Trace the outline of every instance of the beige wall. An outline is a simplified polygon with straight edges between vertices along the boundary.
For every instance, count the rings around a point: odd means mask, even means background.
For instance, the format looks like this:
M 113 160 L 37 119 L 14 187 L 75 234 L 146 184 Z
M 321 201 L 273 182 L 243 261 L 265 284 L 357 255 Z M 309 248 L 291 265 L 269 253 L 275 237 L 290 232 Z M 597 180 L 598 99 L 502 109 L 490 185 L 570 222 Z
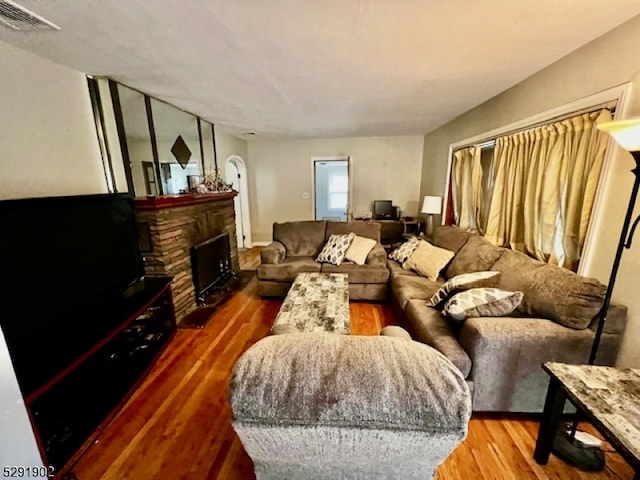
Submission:
M 512 123 L 624 83 L 631 82 L 629 107 L 626 112 L 619 112 L 618 118 L 640 115 L 640 56 L 637 49 L 640 44 L 640 16 L 635 18 L 530 77 L 516 86 L 425 136 L 421 189 L 421 195 L 430 194 L 444 195 L 449 145 Z M 612 160 L 611 168 L 603 186 L 601 208 L 594 216 L 595 229 L 588 262 L 583 266 L 585 275 L 594 276 L 607 283 L 633 179 L 629 171 L 634 165 L 628 153 L 618 152 Z M 614 293 L 614 299 L 629 306 L 629 323 L 618 365 L 640 367 L 640 292 L 635 274 L 640 268 L 640 238 L 633 248 L 625 253 Z
M 17 198 L 106 192 L 107 188 L 93 118 L 85 75 L 0 42 L 0 198 Z
M 376 199 L 391 199 L 407 215 L 416 215 L 423 144 L 423 137 L 419 136 L 280 140 L 272 139 L 257 139 L 247 142 L 251 222 L 254 242 L 269 242 L 272 236 L 272 223 L 276 221 L 312 219 L 312 171 L 311 156 L 353 156 L 352 194 L 353 211 L 370 211 L 372 201 Z
M 248 153 L 247 141 L 230 134 L 222 132 L 216 127 L 215 135 L 216 137 L 216 152 L 218 167 L 222 175 L 224 175 L 225 169 L 225 161 L 232 155 L 236 155 L 242 158 L 247 165 Z

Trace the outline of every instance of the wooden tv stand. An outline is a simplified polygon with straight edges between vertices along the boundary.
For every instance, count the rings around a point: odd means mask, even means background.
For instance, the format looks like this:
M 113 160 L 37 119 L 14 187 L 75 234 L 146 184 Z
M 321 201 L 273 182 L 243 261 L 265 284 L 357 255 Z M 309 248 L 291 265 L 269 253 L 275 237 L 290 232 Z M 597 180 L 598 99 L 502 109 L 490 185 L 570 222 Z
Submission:
M 24 398 L 44 463 L 60 478 L 64 476 L 123 405 L 149 370 L 175 332 L 176 325 L 170 286 L 171 278 L 145 278 L 143 288 L 130 295 L 106 302 L 103 309 L 94 315 L 100 319 L 109 318 L 112 327 L 64 368 Z M 86 318 L 87 325 L 97 318 Z

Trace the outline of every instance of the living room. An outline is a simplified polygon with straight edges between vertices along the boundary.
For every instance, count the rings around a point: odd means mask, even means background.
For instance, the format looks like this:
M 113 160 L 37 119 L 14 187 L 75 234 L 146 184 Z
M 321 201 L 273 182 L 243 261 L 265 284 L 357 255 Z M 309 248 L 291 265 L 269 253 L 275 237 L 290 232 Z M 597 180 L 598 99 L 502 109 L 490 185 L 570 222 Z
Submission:
M 527 78 L 477 106 L 461 110 L 455 119 L 423 132 L 399 135 L 389 126 L 389 135 L 325 136 L 321 138 L 252 138 L 226 132 L 222 126 L 216 131 L 217 157 L 222 160 L 236 154 L 246 161 L 248 175 L 252 234 L 251 243 L 264 244 L 270 241 L 273 221 L 300 220 L 312 218 L 312 200 L 305 195 L 312 187 L 310 158 L 317 155 L 352 156 L 354 160 L 353 180 L 354 210 L 367 209 L 374 198 L 390 198 L 408 215 L 417 216 L 423 195 L 445 196 L 450 146 L 539 115 L 621 85 L 630 86 L 617 110 L 620 119 L 640 115 L 640 64 L 635 47 L 640 39 L 640 17 L 634 17 L 619 26 L 550 64 L 532 65 Z M 2 61 L 0 136 L 1 159 L 0 197 L 4 199 L 106 192 L 102 159 L 98 146 L 84 73 L 101 73 L 78 71 L 17 47 L 22 40 L 4 33 L 0 38 L 0 57 Z M 607 282 L 632 181 L 629 171 L 633 166 L 629 155 L 621 150 L 611 157 L 593 219 L 592 236 L 581 273 Z M 627 328 L 617 365 L 622 368 L 640 366 L 640 306 L 635 286 L 639 260 L 632 254 L 626 256 L 621 266 L 616 285 L 615 298 L 629 308 Z

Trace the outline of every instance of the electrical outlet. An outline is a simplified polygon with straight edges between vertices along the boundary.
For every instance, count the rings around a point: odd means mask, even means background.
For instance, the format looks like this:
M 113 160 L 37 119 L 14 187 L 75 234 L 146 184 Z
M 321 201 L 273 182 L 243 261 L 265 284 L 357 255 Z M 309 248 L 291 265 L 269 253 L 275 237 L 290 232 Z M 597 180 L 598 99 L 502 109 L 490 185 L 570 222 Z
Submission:
M 302 195 L 303 199 L 307 199 L 311 197 L 310 196 L 309 192 L 303 192 Z

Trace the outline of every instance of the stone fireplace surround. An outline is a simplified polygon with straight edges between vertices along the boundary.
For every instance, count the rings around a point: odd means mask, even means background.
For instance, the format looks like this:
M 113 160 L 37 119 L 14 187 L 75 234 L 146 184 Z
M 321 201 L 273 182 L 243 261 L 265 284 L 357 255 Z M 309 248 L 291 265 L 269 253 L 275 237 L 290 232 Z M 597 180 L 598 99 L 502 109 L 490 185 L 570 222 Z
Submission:
M 234 191 L 221 193 L 188 194 L 135 199 L 135 205 L 146 275 L 150 277 L 161 276 L 172 276 L 173 280 L 171 285 L 177 322 L 180 323 L 183 318 L 197 306 L 191 266 L 190 248 L 199 243 L 225 231 L 229 234 L 232 267 L 234 272 L 239 272 L 234 205 L 233 199 L 238 193 Z

